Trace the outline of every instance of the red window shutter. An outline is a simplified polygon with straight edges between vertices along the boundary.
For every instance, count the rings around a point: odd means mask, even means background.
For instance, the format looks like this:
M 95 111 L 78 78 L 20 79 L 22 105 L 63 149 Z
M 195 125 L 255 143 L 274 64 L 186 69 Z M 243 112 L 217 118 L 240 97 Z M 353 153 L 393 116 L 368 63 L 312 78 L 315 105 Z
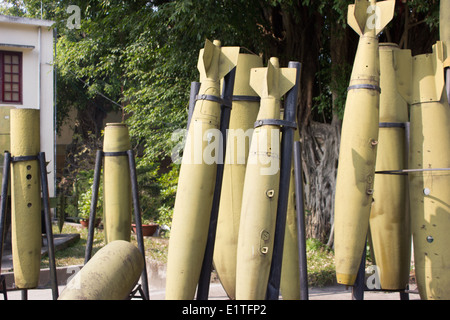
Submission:
M 1 77 L 1 94 L 2 102 L 9 103 L 22 103 L 22 53 L 18 52 L 10 52 L 4 51 L 0 53 Z

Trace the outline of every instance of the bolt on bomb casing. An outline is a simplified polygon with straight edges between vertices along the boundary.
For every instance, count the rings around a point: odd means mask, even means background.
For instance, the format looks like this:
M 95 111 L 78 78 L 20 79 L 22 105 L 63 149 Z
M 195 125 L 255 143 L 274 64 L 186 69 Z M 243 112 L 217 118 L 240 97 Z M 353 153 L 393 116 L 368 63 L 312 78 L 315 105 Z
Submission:
M 184 150 L 175 202 L 168 256 L 166 288 L 166 299 L 179 299 L 186 300 L 193 299 L 199 278 L 206 245 L 216 177 L 218 156 L 220 145 L 220 126 L 221 105 L 217 98 L 220 98 L 220 80 L 237 65 L 240 47 L 221 47 L 220 41 L 211 42 L 206 40 L 204 49 L 200 50 L 198 66 L 201 84 L 198 95 L 201 99 L 196 102 L 189 129 Z
M 270 269 L 276 219 L 279 182 L 280 131 L 278 126 L 262 124 L 254 130 L 250 147 L 244 184 L 237 252 L 236 281 L 236 299 L 265 299 L 267 285 Z M 296 68 L 287 68 L 279 69 L 278 58 L 271 58 L 266 68 L 256 68 L 251 70 L 250 84 L 261 98 L 260 110 L 258 114 L 257 120 L 272 119 L 280 119 L 280 98 L 295 85 L 296 75 Z
M 357 274 L 366 242 L 372 198 L 376 155 L 376 147 L 378 136 L 379 110 L 379 61 L 377 36 L 383 29 L 393 16 L 395 1 L 390 0 L 377 3 L 357 0 L 354 5 L 350 5 L 348 11 L 348 23 L 360 36 L 346 101 L 344 117 L 342 127 L 341 141 L 335 198 L 335 257 L 337 282 L 341 284 L 353 285 Z
M 129 242 L 122 240 L 116 240 L 110 242 L 96 253 L 71 280 L 60 295 L 58 300 L 123 300 L 127 299 L 130 293 L 138 281 L 144 266 L 144 259 L 139 249 Z
M 132 209 L 130 173 L 127 155 L 108 155 L 107 153 L 127 152 L 131 148 L 127 125 L 119 123 L 108 123 L 105 128 L 103 152 L 105 152 L 104 163 L 104 184 L 103 188 L 104 198 L 104 217 L 105 237 L 106 243 L 116 240 L 121 240 L 130 241 L 131 229 L 131 213 Z
M 37 287 L 39 280 L 42 236 L 41 223 L 41 208 L 39 162 L 35 160 L 13 162 L 11 166 L 11 187 L 12 219 L 11 223 L 12 233 L 12 247 L 15 287 L 22 289 L 31 289 Z M 40 112 L 36 109 L 11 109 L 11 157 L 37 156 L 40 150 Z
M 409 282 L 411 246 L 411 237 L 409 213 L 408 180 L 405 175 L 375 174 L 373 201 L 370 216 L 370 232 L 376 265 L 382 290 L 404 290 Z M 401 51 L 396 44 L 385 43 L 379 45 L 380 63 L 380 84 L 381 88 L 380 101 L 380 123 L 376 167 L 376 171 L 391 170 L 401 170 L 407 167 L 406 124 L 408 120 L 408 102 L 402 98 L 397 87 L 397 80 L 408 81 L 411 77 L 409 70 L 403 70 L 404 63 L 399 62 L 396 52 Z M 407 54 L 411 52 L 407 49 Z
M 432 170 L 442 168 L 450 168 L 450 110 L 448 104 L 448 98 L 444 90 L 444 47 L 442 42 L 437 42 L 433 47 L 433 53 L 414 56 L 409 55 L 409 61 L 412 66 L 412 88 L 404 95 L 411 105 L 410 110 L 410 146 L 409 163 L 410 169 L 429 170 L 409 173 L 411 225 L 414 247 L 414 257 L 415 271 L 419 292 L 422 299 L 450 299 L 450 277 L 449 268 L 450 254 L 448 248 L 450 241 L 450 235 L 448 231 L 450 227 L 450 172 L 446 170 Z
M 260 102 L 256 100 L 233 100 L 228 133 L 220 202 L 214 252 L 214 265 L 221 282 L 230 299 L 235 299 L 236 269 L 236 255 L 242 199 L 242 193 L 252 130 L 258 114 Z M 239 54 L 236 72 L 234 91 L 235 96 L 259 97 L 250 86 L 250 72 L 252 68 L 262 67 L 262 60 L 260 56 L 249 54 Z

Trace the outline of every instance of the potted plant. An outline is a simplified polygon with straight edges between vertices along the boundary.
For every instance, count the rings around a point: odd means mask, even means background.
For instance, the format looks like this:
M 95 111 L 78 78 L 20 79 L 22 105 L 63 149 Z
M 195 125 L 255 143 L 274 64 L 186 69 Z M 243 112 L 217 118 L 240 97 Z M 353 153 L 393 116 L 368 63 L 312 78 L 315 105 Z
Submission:
M 156 217 L 155 214 L 152 214 L 153 211 L 149 210 L 142 212 L 141 216 L 142 232 L 143 236 L 151 236 L 155 233 L 158 228 L 159 224 L 155 222 Z M 136 233 L 136 227 L 135 223 L 132 224 L 133 232 Z
M 82 213 L 78 214 L 79 222 L 82 226 L 82 227 L 87 228 L 89 227 L 89 212 L 86 213 L 88 214 Z M 102 220 L 97 214 L 95 221 L 95 225 L 93 225 L 97 228 L 100 224 Z
M 159 225 L 156 223 L 152 221 L 154 220 L 143 219 L 142 222 L 142 235 L 145 236 L 152 236 L 157 230 Z M 136 233 L 136 224 L 133 223 L 132 226 L 133 228 L 133 232 Z
M 78 201 L 77 210 L 79 221 L 82 226 L 87 228 L 89 226 L 90 210 L 92 198 L 93 175 L 93 171 L 88 172 L 87 180 L 87 184 L 84 189 L 78 197 Z M 96 214 L 95 227 L 98 227 L 101 222 L 101 218 L 103 213 L 103 197 L 102 184 L 100 184 L 98 192 L 98 197 Z

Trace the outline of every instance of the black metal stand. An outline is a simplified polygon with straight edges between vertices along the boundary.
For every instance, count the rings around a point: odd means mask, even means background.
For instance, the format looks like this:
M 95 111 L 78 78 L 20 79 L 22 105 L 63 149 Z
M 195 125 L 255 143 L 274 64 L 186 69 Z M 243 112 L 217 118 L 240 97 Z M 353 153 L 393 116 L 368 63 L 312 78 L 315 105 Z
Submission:
M 306 244 L 306 230 L 304 214 L 303 191 L 302 165 L 301 146 L 300 141 L 295 141 L 293 150 L 294 156 L 294 177 L 295 181 L 296 203 L 297 231 L 298 240 L 299 260 L 300 293 L 300 300 L 309 300 L 308 285 L 307 265 Z
M 2 275 L 0 275 L 0 284 L 2 289 L 1 290 L 4 296 L 4 300 L 8 300 L 7 295 L 6 281 L 4 276 Z
M 352 288 L 352 300 L 363 300 L 364 298 L 365 284 L 365 272 L 366 250 L 366 243 L 365 243 L 363 252 L 360 265 L 358 271 L 356 279 L 354 284 Z
M 279 190 L 279 195 L 277 207 L 277 212 L 273 252 L 267 290 L 266 299 L 271 300 L 277 300 L 279 296 L 282 262 L 286 222 L 287 206 L 289 191 L 290 179 L 290 175 L 292 164 L 292 158 L 294 134 L 294 129 L 290 126 L 282 126 L 281 154 L 280 175 Z M 296 124 L 296 115 L 298 91 L 298 87 L 300 78 L 301 64 L 298 62 L 289 62 L 288 67 L 297 69 L 296 82 L 293 88 L 287 93 L 283 121 Z
M 58 299 L 58 289 L 56 269 L 54 244 L 50 210 L 47 173 L 46 168 L 45 152 L 40 152 L 37 156 L 27 157 L 18 157 L 12 158 L 10 152 L 5 152 L 3 174 L 1 196 L 0 228 L 0 268 L 3 249 L 4 230 L 5 224 L 8 193 L 8 186 L 10 178 L 10 167 L 12 163 L 21 161 L 36 160 L 39 162 L 39 167 L 44 211 L 46 231 L 48 249 L 50 276 L 53 300 Z M 6 284 L 3 277 L 2 281 L 4 295 L 6 298 Z M 27 299 L 27 290 L 22 290 L 22 299 Z
M 5 154 L 2 181 L 1 200 L 0 223 L 0 274 L 1 272 L 1 263 L 3 255 L 3 245 L 5 237 L 5 229 L 7 209 L 8 199 L 8 184 L 9 180 L 10 168 L 11 157 L 10 153 L 6 152 Z M 0 279 L 2 286 L 3 295 L 5 300 L 7 300 L 7 291 L 5 278 L 2 274 Z
M 134 211 L 134 216 L 136 227 L 136 235 L 139 249 L 144 259 L 144 267 L 141 276 L 141 285 L 138 284 L 137 288 L 130 293 L 130 297 L 134 297 L 137 291 L 141 292 L 141 299 L 148 300 L 150 299 L 145 257 L 145 249 L 142 232 L 142 224 L 140 210 L 136 169 L 134 153 L 131 149 L 125 152 L 111 153 L 106 154 L 109 156 L 127 156 L 130 172 L 130 176 L 132 192 L 132 196 Z M 98 200 L 98 196 L 102 163 L 103 157 L 106 155 L 104 151 L 98 150 L 96 156 L 96 160 L 94 172 L 94 178 L 91 202 L 87 241 L 85 255 L 85 264 L 89 261 L 92 255 L 92 251 L 95 228 L 96 212 L 96 208 Z
M 140 210 L 140 205 L 139 201 L 138 188 L 136 168 L 133 150 L 128 150 L 127 152 L 130 171 L 131 185 L 132 189 L 132 193 L 134 208 L 134 213 L 136 228 L 136 234 L 138 243 L 138 247 L 144 259 L 144 269 L 142 273 L 141 278 L 142 285 L 140 286 L 143 290 L 140 290 L 142 298 L 145 300 L 150 300 L 149 290 L 148 279 L 146 267 L 145 254 L 145 247 L 143 242 L 142 225 Z
M 49 196 L 47 175 L 45 154 L 44 152 L 40 152 L 38 157 L 39 159 L 41 179 L 42 192 L 44 208 L 45 218 L 46 233 L 47 237 L 48 253 L 50 266 L 50 271 L 53 276 L 51 278 L 51 285 L 53 294 L 53 298 L 56 300 L 58 297 L 58 286 L 57 282 L 56 269 L 54 244 L 52 226 L 50 212 Z

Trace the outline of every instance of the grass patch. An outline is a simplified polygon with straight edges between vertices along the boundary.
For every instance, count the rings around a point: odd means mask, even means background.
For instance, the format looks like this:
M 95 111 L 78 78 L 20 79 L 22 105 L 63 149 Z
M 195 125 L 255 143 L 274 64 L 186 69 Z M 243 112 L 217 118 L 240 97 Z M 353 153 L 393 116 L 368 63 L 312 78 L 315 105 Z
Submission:
M 334 259 L 334 254 L 332 250 L 328 247 L 319 241 L 315 239 L 307 239 L 306 246 L 307 259 L 308 281 L 308 285 L 311 286 L 322 287 L 328 285 L 334 284 L 336 277 Z
M 62 234 L 71 234 L 76 233 L 80 234 L 80 238 L 77 242 L 62 250 L 55 251 L 55 262 L 57 267 L 60 267 L 72 265 L 80 265 L 84 264 L 85 253 L 88 233 L 88 229 L 65 223 L 61 232 Z M 168 240 L 161 238 L 145 237 L 144 240 L 145 253 L 147 258 L 165 263 L 167 260 L 167 256 Z M 96 228 L 95 231 L 92 252 L 92 256 L 99 250 L 106 245 L 104 231 L 101 229 Z M 49 260 L 47 254 L 41 258 L 41 268 L 49 268 Z M 135 235 L 131 234 L 131 242 L 137 246 L 137 241 Z M 57 226 L 53 226 L 53 234 L 59 234 L 59 230 Z
M 68 247 L 62 250 L 55 251 L 55 259 L 56 267 L 60 267 L 72 265 L 80 265 L 84 264 L 84 260 L 87 241 L 88 230 L 85 228 L 79 227 L 69 224 L 64 224 L 61 234 L 73 234 L 77 233 L 80 234 L 80 239 Z M 99 249 L 105 245 L 103 231 L 95 228 L 95 231 L 92 251 L 94 255 Z M 49 268 L 49 260 L 48 255 L 44 255 L 41 260 L 41 268 Z M 59 234 L 59 230 L 57 226 L 53 226 L 53 234 Z

